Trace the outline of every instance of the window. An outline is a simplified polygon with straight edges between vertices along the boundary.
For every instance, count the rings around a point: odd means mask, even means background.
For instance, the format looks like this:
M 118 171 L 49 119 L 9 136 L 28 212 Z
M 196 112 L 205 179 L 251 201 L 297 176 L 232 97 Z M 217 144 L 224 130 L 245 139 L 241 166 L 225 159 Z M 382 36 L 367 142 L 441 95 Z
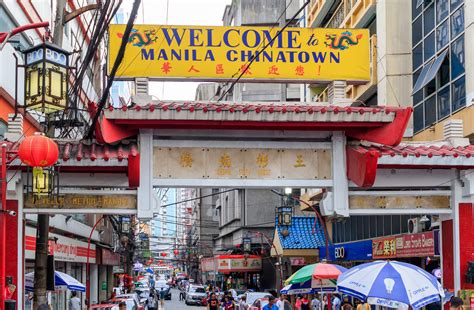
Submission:
M 9 32 L 13 29 L 20 25 L 14 20 L 12 16 L 0 2 L 0 32 Z M 33 45 L 25 34 L 21 33 L 11 37 L 9 40 L 16 43 L 12 43 L 21 50 L 25 50 Z
M 464 10 L 463 0 L 440 0 L 424 1 L 412 0 L 412 53 L 413 69 L 412 80 L 413 84 L 414 132 L 419 132 L 457 111 L 466 105 L 465 73 Z
M 4 140 L 5 133 L 7 132 L 8 126 L 6 122 L 4 120 L 0 119 L 0 140 Z

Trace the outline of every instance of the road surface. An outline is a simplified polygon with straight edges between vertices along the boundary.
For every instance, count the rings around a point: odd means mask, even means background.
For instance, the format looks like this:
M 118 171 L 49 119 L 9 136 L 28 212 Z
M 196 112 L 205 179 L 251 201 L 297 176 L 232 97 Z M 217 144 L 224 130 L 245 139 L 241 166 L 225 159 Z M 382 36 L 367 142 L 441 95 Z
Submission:
M 184 301 L 179 301 L 179 291 L 176 289 L 172 289 L 172 299 L 170 300 L 166 300 L 165 303 L 164 309 L 158 308 L 161 310 L 185 310 L 183 309 L 190 310 L 204 310 L 208 308 L 204 307 L 194 306 L 189 306 L 185 305 Z

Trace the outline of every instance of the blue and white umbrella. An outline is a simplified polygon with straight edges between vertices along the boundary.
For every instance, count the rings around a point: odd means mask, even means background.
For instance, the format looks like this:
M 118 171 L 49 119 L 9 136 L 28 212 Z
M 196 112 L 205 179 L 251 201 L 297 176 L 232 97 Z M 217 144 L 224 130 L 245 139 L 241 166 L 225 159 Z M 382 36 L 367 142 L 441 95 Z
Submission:
M 72 291 L 76 291 L 85 292 L 86 290 L 85 285 L 84 285 L 70 275 L 57 271 L 55 271 L 55 285 L 56 289 L 67 289 Z M 25 290 L 30 292 L 34 291 L 34 272 L 30 272 L 32 273 L 25 274 Z
M 337 282 L 338 290 L 343 293 L 350 295 L 370 304 L 383 306 L 391 308 L 406 308 L 410 305 L 416 310 L 428 304 L 440 301 L 444 296 L 444 292 L 440 284 L 434 276 L 419 267 L 406 263 L 394 261 L 377 261 L 364 264 L 352 268 L 340 275 Z

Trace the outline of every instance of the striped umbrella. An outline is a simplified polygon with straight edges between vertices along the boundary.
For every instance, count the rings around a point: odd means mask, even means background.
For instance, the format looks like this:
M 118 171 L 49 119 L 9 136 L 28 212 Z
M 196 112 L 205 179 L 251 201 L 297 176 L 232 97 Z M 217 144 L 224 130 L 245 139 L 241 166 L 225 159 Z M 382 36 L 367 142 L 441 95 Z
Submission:
M 286 280 L 286 284 L 291 284 L 302 283 L 311 280 L 337 279 L 340 274 L 341 274 L 348 269 L 341 266 L 323 262 L 305 266 L 296 272 Z

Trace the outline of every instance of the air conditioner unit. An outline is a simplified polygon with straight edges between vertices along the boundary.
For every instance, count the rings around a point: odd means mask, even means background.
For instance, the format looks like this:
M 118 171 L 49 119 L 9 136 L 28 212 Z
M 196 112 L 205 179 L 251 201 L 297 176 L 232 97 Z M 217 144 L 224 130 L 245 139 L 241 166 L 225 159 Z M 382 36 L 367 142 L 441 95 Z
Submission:
M 422 232 L 422 226 L 419 220 L 419 218 L 412 218 L 408 220 L 408 232 L 414 234 L 412 233 L 417 233 Z

